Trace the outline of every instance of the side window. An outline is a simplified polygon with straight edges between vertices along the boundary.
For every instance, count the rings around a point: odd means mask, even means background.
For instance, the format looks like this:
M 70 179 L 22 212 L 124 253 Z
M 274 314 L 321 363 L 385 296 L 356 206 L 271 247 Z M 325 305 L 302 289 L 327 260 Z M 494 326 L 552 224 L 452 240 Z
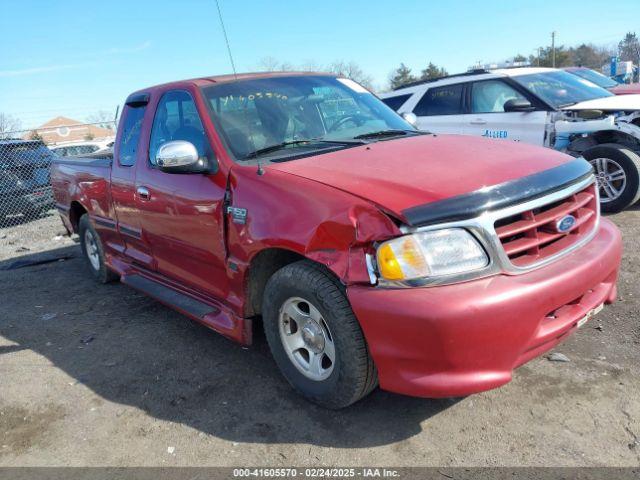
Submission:
M 413 111 L 418 116 L 451 115 L 462 114 L 462 100 L 463 84 L 454 84 L 440 87 L 430 88 L 419 101 Z
M 133 107 L 127 106 L 123 121 L 123 125 L 121 135 L 119 146 L 119 164 L 122 166 L 131 166 L 135 165 L 137 147 L 145 111 L 146 107 Z
M 204 157 L 208 154 L 208 145 L 202 123 L 197 111 L 194 100 L 188 92 L 175 90 L 165 93 L 159 103 L 155 115 L 150 139 L 149 158 L 151 164 L 155 165 L 156 154 L 161 145 L 169 141 L 182 140 L 192 143 L 197 149 L 199 156 Z
M 487 80 L 489 81 L 476 82 L 472 84 L 471 103 L 471 113 L 499 113 L 504 112 L 504 105 L 508 100 L 515 99 L 525 99 L 525 97 L 505 82 L 498 80 Z
M 384 103 L 396 112 L 413 94 L 404 94 L 402 95 L 394 96 L 381 99 L 383 103 Z

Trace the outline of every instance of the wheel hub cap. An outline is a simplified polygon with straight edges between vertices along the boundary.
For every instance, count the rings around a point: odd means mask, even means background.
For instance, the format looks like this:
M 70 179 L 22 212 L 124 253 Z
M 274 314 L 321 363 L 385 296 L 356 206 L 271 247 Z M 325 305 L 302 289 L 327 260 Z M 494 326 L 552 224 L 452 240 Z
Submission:
M 95 239 L 91 231 L 87 230 L 85 234 L 85 244 L 86 254 L 89 261 L 92 267 L 96 270 L 100 270 L 100 263 L 98 247 Z
M 626 175 L 621 165 L 617 162 L 611 159 L 605 158 L 597 158 L 590 161 L 595 170 L 596 184 L 599 190 L 601 203 L 607 203 L 617 199 L 621 196 L 626 187 Z
M 315 381 L 321 381 L 330 376 L 334 368 L 336 360 L 336 351 L 333 337 L 328 326 L 319 310 L 310 302 L 300 297 L 291 297 L 285 301 L 280 309 L 278 322 L 281 342 L 284 349 L 292 364 L 306 377 Z
M 305 325 L 302 330 L 302 337 L 307 347 L 316 354 L 320 353 L 324 350 L 325 342 L 324 336 L 321 327 L 316 323 L 312 321 L 308 321 Z

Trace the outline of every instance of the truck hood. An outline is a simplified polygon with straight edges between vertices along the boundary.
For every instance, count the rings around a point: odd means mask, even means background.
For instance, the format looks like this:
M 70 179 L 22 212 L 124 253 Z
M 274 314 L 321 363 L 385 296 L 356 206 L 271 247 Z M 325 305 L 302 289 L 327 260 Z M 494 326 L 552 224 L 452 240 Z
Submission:
M 457 135 L 422 135 L 384 141 L 271 165 L 266 169 L 274 169 L 316 181 L 368 200 L 399 218 L 403 218 L 402 210 L 460 195 L 537 173 L 552 168 L 573 158 L 567 155 L 545 148 L 499 140 Z
M 563 108 L 563 110 L 568 110 L 572 111 L 577 110 L 592 110 L 615 111 L 619 111 L 640 110 L 640 95 L 636 94 L 631 94 L 627 95 L 618 95 L 580 102 Z

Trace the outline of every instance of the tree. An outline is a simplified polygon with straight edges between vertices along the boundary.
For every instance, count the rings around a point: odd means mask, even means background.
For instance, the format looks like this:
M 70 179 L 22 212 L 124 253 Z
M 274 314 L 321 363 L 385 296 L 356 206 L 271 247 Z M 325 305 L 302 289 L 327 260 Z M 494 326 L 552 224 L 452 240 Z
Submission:
M 302 71 L 309 72 L 321 72 L 326 70 L 326 68 L 319 63 L 312 59 L 308 59 L 299 67 Z
M 625 35 L 624 39 L 619 42 L 618 47 L 618 54 L 621 61 L 632 61 L 636 64 L 640 62 L 640 42 L 636 36 L 635 32 L 629 32 Z
M 22 129 L 20 120 L 8 114 L 0 112 L 0 139 L 4 139 L 17 136 L 14 134 L 18 132 Z
M 403 85 L 413 82 L 417 81 L 417 77 L 412 74 L 410 68 L 403 63 L 401 63 L 399 67 L 390 74 L 389 82 L 391 89 L 395 89 Z
M 100 127 L 106 129 L 113 130 L 115 125 L 114 118 L 114 114 L 104 110 L 100 110 L 86 117 L 87 123 L 95 124 Z
M 45 142 L 43 138 L 37 130 L 33 130 L 29 133 L 28 138 L 29 140 Z
M 259 63 L 258 67 L 260 71 L 264 71 L 268 72 L 277 71 L 279 68 L 280 63 L 278 59 L 270 56 L 262 58 Z
M 444 68 L 437 66 L 431 62 L 429 62 L 428 67 L 422 70 L 420 80 L 427 80 L 440 78 L 449 74 Z
M 286 62 L 281 62 L 274 57 L 268 56 L 262 58 L 259 63 L 258 68 L 259 71 L 273 72 L 274 71 L 289 71 L 294 69 L 293 64 Z
M 365 73 L 357 63 L 353 61 L 348 62 L 342 61 L 335 61 L 329 66 L 329 70 L 337 75 L 350 79 L 360 84 L 366 88 L 372 90 L 372 84 L 373 80 L 371 76 Z
M 568 50 L 571 57 L 571 61 L 572 65 L 579 66 L 600 70 L 603 65 L 607 64 L 610 58 L 615 52 L 605 47 L 599 47 L 592 44 L 582 44 L 577 47 L 573 47 Z
M 564 46 L 556 46 L 555 51 L 555 67 L 560 68 L 570 66 L 572 66 L 572 57 L 571 52 L 567 50 Z M 540 67 L 553 67 L 553 55 L 551 47 L 545 47 L 540 49 Z M 536 61 L 537 64 L 537 58 Z

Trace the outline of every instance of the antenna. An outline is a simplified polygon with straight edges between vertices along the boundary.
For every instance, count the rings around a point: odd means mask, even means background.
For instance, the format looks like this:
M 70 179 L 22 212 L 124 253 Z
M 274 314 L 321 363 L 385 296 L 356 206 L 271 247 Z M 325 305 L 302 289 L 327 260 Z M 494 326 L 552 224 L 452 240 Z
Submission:
M 219 0 L 215 0 L 216 5 L 220 22 L 225 40 L 227 48 L 230 61 L 235 79 L 237 80 L 237 74 L 236 70 L 235 65 L 231 51 L 230 45 L 226 31 L 221 11 L 219 3 Z

